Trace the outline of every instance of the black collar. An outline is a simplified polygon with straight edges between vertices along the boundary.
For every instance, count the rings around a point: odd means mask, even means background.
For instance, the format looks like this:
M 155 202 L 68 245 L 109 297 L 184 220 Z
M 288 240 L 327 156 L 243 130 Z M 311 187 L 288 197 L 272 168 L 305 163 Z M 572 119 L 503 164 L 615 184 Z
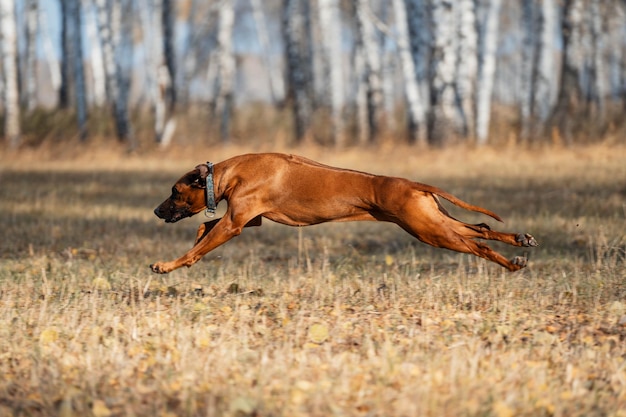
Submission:
M 207 162 L 208 172 L 206 179 L 206 215 L 209 217 L 215 217 L 216 207 L 214 187 L 214 180 L 213 176 L 214 172 L 213 165 L 211 162 Z

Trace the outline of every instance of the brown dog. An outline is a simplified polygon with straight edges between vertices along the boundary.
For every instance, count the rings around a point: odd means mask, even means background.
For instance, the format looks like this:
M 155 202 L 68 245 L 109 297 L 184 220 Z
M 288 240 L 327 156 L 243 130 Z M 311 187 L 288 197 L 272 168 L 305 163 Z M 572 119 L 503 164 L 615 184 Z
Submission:
M 171 196 L 153 211 L 158 217 L 172 223 L 207 209 L 214 209 L 214 204 L 223 199 L 229 203 L 224 217 L 203 224 L 199 227 L 194 247 L 177 260 L 150 265 L 153 272 L 166 273 L 183 266 L 189 267 L 210 251 L 241 233 L 244 227 L 261 225 L 262 217 L 291 226 L 304 226 L 327 222 L 352 221 L 385 221 L 395 223 L 421 241 L 433 246 L 476 255 L 497 263 L 511 271 L 516 271 L 526 266 L 526 257 L 516 257 L 510 260 L 474 239 L 491 239 L 522 247 L 538 246 L 536 240 L 530 234 L 516 234 L 493 231 L 485 224 L 470 225 L 457 220 L 450 216 L 438 200 L 437 195 L 462 208 L 486 214 L 499 221 L 500 217 L 491 211 L 467 203 L 435 187 L 399 178 L 380 176 L 323 165 L 301 157 L 282 154 L 249 154 L 231 158 L 214 166 L 208 163 L 200 165 L 180 178 L 173 187 Z

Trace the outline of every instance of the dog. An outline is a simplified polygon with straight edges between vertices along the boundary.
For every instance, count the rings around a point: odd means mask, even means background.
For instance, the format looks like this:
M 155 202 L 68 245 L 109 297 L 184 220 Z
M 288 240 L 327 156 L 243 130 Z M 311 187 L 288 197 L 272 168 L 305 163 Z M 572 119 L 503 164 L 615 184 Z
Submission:
M 452 217 L 440 203 L 439 196 L 464 209 L 485 214 L 501 222 L 501 218 L 491 211 L 468 203 L 436 187 L 401 178 L 382 176 L 324 165 L 299 156 L 275 153 L 240 155 L 216 164 L 200 164 L 180 178 L 173 186 L 169 197 L 154 210 L 155 215 L 169 224 L 206 210 L 213 213 L 219 200 L 227 200 L 228 206 L 223 217 L 204 223 L 199 227 L 193 248 L 176 260 L 151 264 L 152 272 L 165 274 L 183 266 L 190 267 L 212 250 L 240 234 L 245 227 L 260 226 L 263 218 L 286 225 L 299 227 L 328 222 L 365 221 L 393 222 L 419 240 L 432 246 L 475 255 L 496 263 L 511 271 L 520 270 L 527 265 L 527 256 L 517 256 L 510 260 L 476 239 L 494 240 L 520 247 L 534 247 L 539 245 L 531 234 L 495 232 L 486 224 L 467 224 Z

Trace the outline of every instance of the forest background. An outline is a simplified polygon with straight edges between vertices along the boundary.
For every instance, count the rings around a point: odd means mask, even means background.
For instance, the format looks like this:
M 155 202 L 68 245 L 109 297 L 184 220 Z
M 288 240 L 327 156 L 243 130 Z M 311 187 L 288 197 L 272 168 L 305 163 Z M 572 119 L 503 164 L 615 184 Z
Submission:
M 187 0 L 3 0 L 1 5 L 2 31 L 2 118 L 4 145 L 12 148 L 69 140 L 117 139 L 130 149 L 174 143 L 258 143 L 290 145 L 308 143 L 340 147 L 388 142 L 440 147 L 458 143 L 483 144 L 586 143 L 604 140 L 623 143 L 626 96 L 626 2 L 619 0 L 525 0 L 506 2 L 499 0 L 348 0 L 233 0 L 211 1 Z
M 0 416 L 443 416 L 625 416 L 626 404 L 626 2 L 622 0 L 219 0 L 0 0 L 0 214 Z M 513 274 L 482 259 L 426 246 L 393 224 L 360 222 L 293 228 L 266 221 L 206 255 L 196 266 L 155 276 L 148 265 L 181 256 L 193 243 L 197 227 L 207 220 L 202 213 L 171 226 L 154 217 L 153 209 L 166 197 L 174 181 L 199 162 L 217 162 L 240 153 L 266 150 L 295 152 L 329 165 L 412 179 L 431 184 L 504 217 L 504 224 L 446 205 L 452 215 L 470 223 L 486 221 L 500 230 L 533 234 L 541 246 L 527 250 L 489 243 L 505 256 L 529 256 L 528 267 Z

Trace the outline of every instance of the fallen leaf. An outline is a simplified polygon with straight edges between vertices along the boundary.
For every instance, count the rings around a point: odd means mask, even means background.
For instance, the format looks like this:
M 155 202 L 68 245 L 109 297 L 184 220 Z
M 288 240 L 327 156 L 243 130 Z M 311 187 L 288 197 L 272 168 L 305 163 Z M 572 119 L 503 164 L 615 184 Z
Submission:
M 112 412 L 111 411 L 106 405 L 104 401 L 100 400 L 94 400 L 92 408 L 92 412 L 95 417 L 107 417 L 111 416 Z
M 326 326 L 322 324 L 317 323 L 312 325 L 309 329 L 308 335 L 311 342 L 318 344 L 322 344 L 328 339 L 329 335 L 329 331 Z
M 506 402 L 501 401 L 497 401 L 493 406 L 493 410 L 495 415 L 499 417 L 513 417 L 515 414 L 514 410 L 505 403 Z
M 106 278 L 102 277 L 97 277 L 93 279 L 92 284 L 94 290 L 103 291 L 107 291 L 111 289 L 111 285 L 109 281 Z
M 59 335 L 57 330 L 53 328 L 47 328 L 41 332 L 39 339 L 40 343 L 46 345 L 54 342 L 58 340 Z

